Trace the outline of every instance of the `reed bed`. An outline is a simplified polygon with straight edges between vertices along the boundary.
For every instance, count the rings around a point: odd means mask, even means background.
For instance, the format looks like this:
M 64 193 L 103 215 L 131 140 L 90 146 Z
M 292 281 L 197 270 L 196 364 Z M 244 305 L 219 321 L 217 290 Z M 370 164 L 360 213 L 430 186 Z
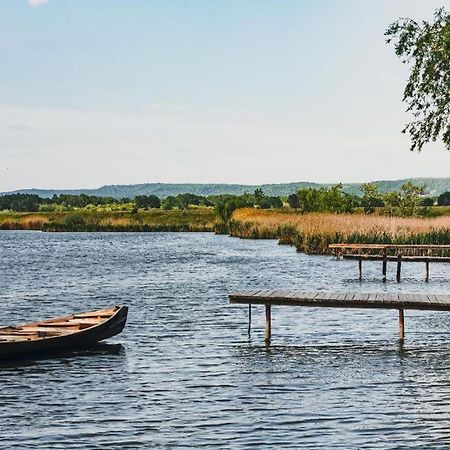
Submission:
M 16 214 L 12 215 L 8 215 L 0 216 L 0 230 L 42 230 L 45 225 L 49 222 L 48 218 L 43 215 L 33 214 Z
M 95 224 L 97 224 L 101 226 L 120 227 L 126 227 L 132 224 L 132 222 L 130 218 L 126 217 L 106 217 L 108 218 L 103 218 L 97 221 L 95 221 Z
M 270 210 L 263 210 L 252 208 L 243 208 L 235 211 L 229 224 L 230 236 L 252 239 L 278 239 L 280 244 L 294 245 L 300 252 L 319 254 L 331 253 L 327 246 L 332 243 L 377 243 L 400 244 L 450 244 L 450 217 L 446 216 L 431 218 L 409 218 L 378 216 L 359 214 L 333 214 L 321 213 L 301 214 Z
M 0 212 L 0 230 L 33 230 L 62 232 L 66 231 L 113 232 L 128 232 L 179 231 L 183 232 L 214 231 L 215 221 L 214 210 L 205 208 L 204 209 L 186 210 L 182 211 L 178 210 L 171 211 L 155 210 L 141 211 L 135 214 L 128 212 L 91 211 L 83 209 L 71 212 L 26 213 Z
M 53 232 L 209 232 L 214 231 L 212 227 L 204 225 L 188 224 L 177 223 L 171 224 L 152 224 L 132 223 L 128 225 L 120 225 L 111 223 L 99 224 L 87 223 L 83 225 L 69 226 L 65 224 L 52 222 L 43 227 L 42 231 Z

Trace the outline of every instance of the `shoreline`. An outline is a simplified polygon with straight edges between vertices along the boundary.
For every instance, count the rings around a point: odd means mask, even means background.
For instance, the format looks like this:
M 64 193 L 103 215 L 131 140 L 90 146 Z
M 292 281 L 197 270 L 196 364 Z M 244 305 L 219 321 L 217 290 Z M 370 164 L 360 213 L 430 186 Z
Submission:
M 0 230 L 31 230 L 49 232 L 172 232 L 196 232 L 215 231 L 215 218 L 214 211 L 208 207 L 188 210 L 167 211 L 158 209 L 142 211 L 135 213 L 123 211 L 94 211 L 78 210 L 67 212 L 38 212 L 34 213 L 0 212 Z
M 235 211 L 229 224 L 230 236 L 245 239 L 277 239 L 280 244 L 293 246 L 300 252 L 310 254 L 332 254 L 327 245 L 336 243 L 397 244 L 450 244 L 450 216 L 444 216 L 432 218 L 420 218 L 379 216 L 360 214 L 341 214 L 321 213 L 297 214 L 274 210 L 260 210 L 249 208 L 244 208 Z
M 431 218 L 419 218 L 393 217 L 377 215 L 316 213 L 303 214 L 281 210 L 265 210 L 254 208 L 244 208 L 234 211 L 228 227 L 217 221 L 213 208 L 196 208 L 194 209 L 165 211 L 160 209 L 144 210 L 134 213 L 123 211 L 94 211 L 78 210 L 67 212 L 50 212 L 22 213 L 0 212 L 0 230 L 31 230 L 48 232 L 209 232 L 244 239 L 277 239 L 279 244 L 293 246 L 300 252 L 310 254 L 330 254 L 329 244 L 341 243 L 436 244 L 450 244 L 450 215 Z

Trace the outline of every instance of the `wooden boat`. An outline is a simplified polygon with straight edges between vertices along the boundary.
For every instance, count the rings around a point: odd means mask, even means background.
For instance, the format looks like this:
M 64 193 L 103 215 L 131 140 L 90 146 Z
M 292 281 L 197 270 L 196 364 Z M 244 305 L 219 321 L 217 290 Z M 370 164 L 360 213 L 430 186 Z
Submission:
M 28 354 L 32 355 L 42 352 L 79 347 L 85 347 L 120 333 L 125 326 L 128 310 L 127 306 L 117 307 L 50 319 L 18 326 L 9 326 L 0 328 L 0 357 L 11 357 L 22 354 Z

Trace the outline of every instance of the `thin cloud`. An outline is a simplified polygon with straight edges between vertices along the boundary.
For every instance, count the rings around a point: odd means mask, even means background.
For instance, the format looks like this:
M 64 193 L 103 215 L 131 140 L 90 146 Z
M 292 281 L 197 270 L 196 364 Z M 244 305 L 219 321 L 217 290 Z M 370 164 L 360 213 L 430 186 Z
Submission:
M 36 7 L 41 6 L 47 3 L 48 3 L 49 0 L 28 0 L 28 3 L 30 7 Z

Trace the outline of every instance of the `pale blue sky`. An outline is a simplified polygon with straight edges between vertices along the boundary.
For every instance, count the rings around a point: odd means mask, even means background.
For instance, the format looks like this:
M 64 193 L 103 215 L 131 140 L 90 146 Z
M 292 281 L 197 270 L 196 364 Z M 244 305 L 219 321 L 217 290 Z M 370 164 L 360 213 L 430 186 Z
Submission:
M 75 0 L 1 0 L 0 11 L 0 191 L 28 187 L 67 188 L 94 187 L 106 184 L 150 182 L 219 182 L 252 183 L 299 181 L 361 181 L 419 176 L 449 176 L 450 155 L 440 144 L 426 147 L 421 154 L 409 152 L 409 139 L 399 132 L 408 117 L 401 102 L 403 86 L 407 72 L 384 41 L 383 30 L 399 16 L 430 18 L 435 8 L 447 5 L 449 1 L 419 0 L 297 0 L 221 1 Z

